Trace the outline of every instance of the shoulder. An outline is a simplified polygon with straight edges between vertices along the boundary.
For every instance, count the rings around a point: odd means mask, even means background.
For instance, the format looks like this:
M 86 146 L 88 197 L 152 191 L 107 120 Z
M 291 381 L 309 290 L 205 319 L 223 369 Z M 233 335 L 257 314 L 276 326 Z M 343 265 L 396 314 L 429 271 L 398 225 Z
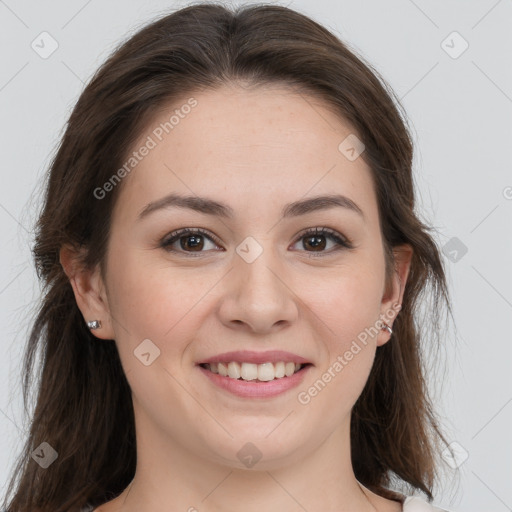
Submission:
M 417 497 L 409 496 L 404 499 L 403 505 L 403 512 L 453 512 L 446 509 L 440 508 L 430 504 L 421 498 Z

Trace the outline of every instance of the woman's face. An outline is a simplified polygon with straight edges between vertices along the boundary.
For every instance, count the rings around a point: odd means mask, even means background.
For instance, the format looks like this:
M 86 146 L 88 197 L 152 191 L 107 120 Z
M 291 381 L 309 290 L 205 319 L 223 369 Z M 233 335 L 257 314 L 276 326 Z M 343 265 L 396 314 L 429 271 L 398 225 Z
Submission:
M 351 411 L 367 380 L 377 346 L 387 342 L 390 334 L 379 329 L 379 317 L 391 324 L 403 292 L 396 275 L 386 290 L 384 254 L 376 199 L 369 168 L 357 154 L 363 147 L 355 145 L 351 129 L 313 97 L 294 94 L 290 89 L 275 86 L 250 90 L 233 86 L 186 96 L 156 117 L 133 147 L 138 161 L 123 180 L 113 215 L 107 255 L 105 288 L 98 287 L 105 309 L 99 313 L 104 327 L 95 333 L 100 338 L 114 338 L 132 391 L 139 439 L 164 439 L 200 460 L 246 468 L 261 456 L 257 468 L 273 468 L 312 453 L 332 435 L 347 435 Z M 296 362 L 309 363 L 294 376 L 279 377 L 288 369 Z M 208 369 L 204 362 L 225 363 L 229 376 L 213 373 L 215 364 Z M 398 265 L 399 274 L 405 283 L 408 265 Z M 237 380 L 238 370 L 250 381 Z

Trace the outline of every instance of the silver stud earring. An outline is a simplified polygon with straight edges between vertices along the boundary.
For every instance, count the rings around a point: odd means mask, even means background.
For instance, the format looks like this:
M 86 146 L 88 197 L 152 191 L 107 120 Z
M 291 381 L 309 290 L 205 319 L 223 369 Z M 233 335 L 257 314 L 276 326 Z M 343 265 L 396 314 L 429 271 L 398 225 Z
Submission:
M 387 330 L 389 333 L 391 335 L 393 331 L 392 329 L 387 323 L 383 322 L 384 323 L 384 327 L 383 325 L 382 330 Z
M 98 320 L 88 321 L 87 324 L 88 328 L 92 330 L 97 329 L 99 329 L 101 326 L 101 322 Z

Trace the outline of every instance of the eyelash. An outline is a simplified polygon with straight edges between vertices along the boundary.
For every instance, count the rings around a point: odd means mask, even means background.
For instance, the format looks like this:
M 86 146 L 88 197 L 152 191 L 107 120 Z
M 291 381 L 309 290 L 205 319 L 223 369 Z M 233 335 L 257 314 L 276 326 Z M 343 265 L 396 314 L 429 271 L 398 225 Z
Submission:
M 204 236 L 217 245 L 221 245 L 220 240 L 215 236 L 207 231 L 200 228 L 184 228 L 173 232 L 166 236 L 160 243 L 160 247 L 167 251 L 186 255 L 186 257 L 199 257 L 204 251 L 200 251 L 196 253 L 173 249 L 169 248 L 173 243 L 187 236 L 200 235 Z M 329 228 L 322 227 L 309 229 L 299 234 L 295 243 L 301 239 L 309 236 L 320 235 L 326 236 L 337 243 L 338 247 L 329 251 L 323 251 L 319 253 L 312 251 L 300 251 L 310 253 L 312 257 L 320 257 L 327 254 L 328 255 L 341 250 L 354 248 L 350 240 Z

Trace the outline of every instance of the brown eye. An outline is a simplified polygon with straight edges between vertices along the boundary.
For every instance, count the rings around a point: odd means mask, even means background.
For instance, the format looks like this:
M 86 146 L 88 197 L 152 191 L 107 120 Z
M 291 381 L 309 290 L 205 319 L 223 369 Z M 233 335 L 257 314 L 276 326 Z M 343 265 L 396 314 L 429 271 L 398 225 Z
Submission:
M 189 229 L 187 228 L 176 231 L 172 233 L 161 241 L 160 246 L 167 251 L 171 252 L 188 254 L 195 253 L 199 254 L 219 247 L 213 236 L 200 229 Z M 208 243 L 209 243 L 214 247 L 208 248 Z M 178 243 L 180 243 L 178 247 L 172 247 Z
M 329 254 L 345 248 L 350 249 L 354 247 L 347 238 L 328 228 L 314 228 L 316 229 L 309 230 L 301 234 L 298 241 L 302 241 L 302 246 L 306 252 L 310 252 L 322 254 Z M 333 247 L 326 249 L 329 241 L 333 242 Z
M 178 239 L 180 242 L 180 248 L 184 250 L 190 249 L 194 251 L 201 251 L 204 246 L 204 242 L 203 235 L 193 234 L 195 235 L 189 235 L 183 236 Z
M 313 236 L 304 237 L 303 240 L 304 240 L 303 245 L 306 249 L 307 245 L 315 251 L 321 250 L 325 249 L 325 248 L 327 244 L 325 239 L 326 239 L 325 235 L 311 235 Z

